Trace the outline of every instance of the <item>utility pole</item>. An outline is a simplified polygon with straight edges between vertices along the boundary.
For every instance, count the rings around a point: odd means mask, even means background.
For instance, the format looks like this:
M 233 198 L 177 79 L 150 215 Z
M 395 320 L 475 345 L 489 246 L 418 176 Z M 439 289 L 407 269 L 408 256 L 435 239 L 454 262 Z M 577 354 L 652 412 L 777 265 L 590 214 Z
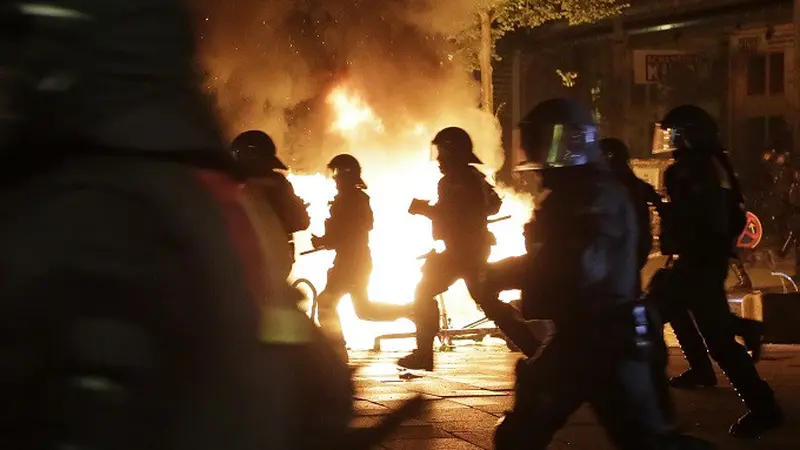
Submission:
M 512 134 L 511 135 L 511 153 L 507 159 L 511 163 L 506 165 L 512 170 L 517 163 L 518 156 L 516 152 L 520 145 L 520 138 L 518 125 L 522 117 L 522 57 L 520 49 L 515 49 L 512 62 L 512 74 L 511 125 Z
M 629 142 L 629 117 L 631 81 L 630 76 L 630 58 L 628 50 L 628 38 L 624 28 L 624 23 L 621 16 L 614 19 L 613 26 L 613 88 L 602 92 L 601 97 L 611 97 L 613 106 L 611 116 L 614 125 L 611 134 L 627 143 Z
M 793 100 L 790 104 L 793 112 L 793 144 L 792 152 L 796 154 L 800 144 L 800 58 L 797 57 L 800 52 L 800 0 L 795 0 L 793 8 L 793 28 L 794 44 L 792 53 L 793 67 L 793 77 L 794 96 Z

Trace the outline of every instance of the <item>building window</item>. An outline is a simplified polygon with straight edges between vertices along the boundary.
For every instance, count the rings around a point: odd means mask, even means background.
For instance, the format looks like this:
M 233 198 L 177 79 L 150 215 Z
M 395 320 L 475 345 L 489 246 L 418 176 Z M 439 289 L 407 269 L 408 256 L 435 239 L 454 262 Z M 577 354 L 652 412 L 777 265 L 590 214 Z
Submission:
M 745 144 L 749 152 L 756 152 L 759 154 L 764 151 L 774 149 L 778 151 L 792 151 L 792 136 L 790 128 L 785 118 L 781 116 L 770 116 L 768 117 L 753 117 L 746 120 L 745 127 Z
M 766 122 L 764 117 L 755 117 L 747 119 L 745 126 L 745 137 L 744 141 L 748 152 L 755 152 L 759 154 L 764 151 L 767 144 L 767 137 Z
M 784 56 L 784 52 L 771 52 L 763 54 L 753 54 L 748 57 L 747 68 L 747 96 L 753 96 L 776 95 L 784 93 L 785 77 Z
M 784 52 L 769 53 L 769 80 L 768 91 L 771 95 L 784 93 L 784 79 L 785 75 L 784 62 Z
M 747 67 L 747 96 L 756 96 L 765 95 L 766 91 L 766 56 L 762 54 L 749 55 Z
M 793 141 L 792 132 L 786 119 L 781 116 L 772 116 L 767 118 L 767 132 L 769 141 L 768 142 L 769 146 L 774 148 L 779 151 L 787 151 L 791 152 L 793 148 L 792 140 Z

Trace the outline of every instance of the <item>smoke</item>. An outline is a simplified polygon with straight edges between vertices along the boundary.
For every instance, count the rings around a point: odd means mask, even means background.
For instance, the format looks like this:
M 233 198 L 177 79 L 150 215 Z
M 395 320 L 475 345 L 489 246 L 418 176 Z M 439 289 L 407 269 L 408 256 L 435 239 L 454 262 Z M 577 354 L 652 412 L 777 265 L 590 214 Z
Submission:
M 472 136 L 479 156 L 489 168 L 499 168 L 503 161 L 499 127 L 494 117 L 478 109 L 479 88 L 471 73 L 454 57 L 455 51 L 447 37 L 474 25 L 476 0 L 193 0 L 199 20 L 199 52 L 229 137 L 247 129 L 258 128 L 270 134 L 278 145 L 279 154 L 295 169 L 317 172 L 334 153 L 348 151 L 371 160 L 370 152 L 381 153 L 380 158 L 399 159 L 427 144 L 439 128 L 452 125 L 464 127 Z M 349 92 L 357 94 L 381 122 L 381 130 L 354 138 L 331 130 L 335 111 L 325 100 L 332 90 L 342 86 Z M 424 125 L 424 136 L 412 136 L 411 130 L 418 130 Z M 375 151 L 360 148 L 367 143 Z

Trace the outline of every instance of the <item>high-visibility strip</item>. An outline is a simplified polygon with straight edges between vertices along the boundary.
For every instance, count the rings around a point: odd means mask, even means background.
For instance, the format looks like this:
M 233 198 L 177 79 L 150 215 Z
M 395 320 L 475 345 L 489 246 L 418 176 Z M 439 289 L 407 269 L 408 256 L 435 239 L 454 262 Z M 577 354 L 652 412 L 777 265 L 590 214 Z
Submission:
M 40 3 L 23 3 L 19 5 L 19 9 L 23 14 L 43 17 L 47 17 L 63 19 L 80 19 L 84 20 L 90 18 L 90 16 L 80 11 L 66 8 L 60 6 Z
M 263 308 L 260 329 L 260 342 L 270 344 L 302 344 L 309 343 L 313 338 L 313 324 L 302 312 L 296 309 L 289 309 L 269 308 Z

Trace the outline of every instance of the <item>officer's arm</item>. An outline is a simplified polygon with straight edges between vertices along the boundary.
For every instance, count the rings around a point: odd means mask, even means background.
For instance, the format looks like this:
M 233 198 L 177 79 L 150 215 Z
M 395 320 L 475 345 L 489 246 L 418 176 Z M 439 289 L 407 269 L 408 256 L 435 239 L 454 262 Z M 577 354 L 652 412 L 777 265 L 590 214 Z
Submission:
M 347 212 L 341 202 L 335 200 L 330 203 L 329 218 L 325 220 L 324 227 L 324 235 L 319 238 L 321 245 L 328 247 L 335 247 L 337 242 L 340 240 L 343 233 L 343 229 L 346 225 L 346 214 Z
M 289 232 L 297 232 L 307 229 L 310 225 L 310 217 L 307 211 L 305 201 L 298 196 L 297 196 L 290 182 L 286 179 L 285 194 L 285 200 L 287 212 L 287 224 Z
M 330 217 L 325 223 L 325 234 L 323 242 L 327 246 L 335 247 L 346 240 L 355 233 L 367 232 L 372 229 L 373 221 L 373 214 L 368 199 L 362 200 L 349 199 L 346 203 L 340 200 L 333 203 L 330 210 Z
M 306 206 L 303 200 L 296 195 L 290 182 L 283 176 L 278 175 L 268 181 L 269 185 L 268 193 L 271 205 L 278 216 L 284 229 L 288 233 L 294 233 L 308 228 L 310 224 L 310 218 L 306 210 Z

